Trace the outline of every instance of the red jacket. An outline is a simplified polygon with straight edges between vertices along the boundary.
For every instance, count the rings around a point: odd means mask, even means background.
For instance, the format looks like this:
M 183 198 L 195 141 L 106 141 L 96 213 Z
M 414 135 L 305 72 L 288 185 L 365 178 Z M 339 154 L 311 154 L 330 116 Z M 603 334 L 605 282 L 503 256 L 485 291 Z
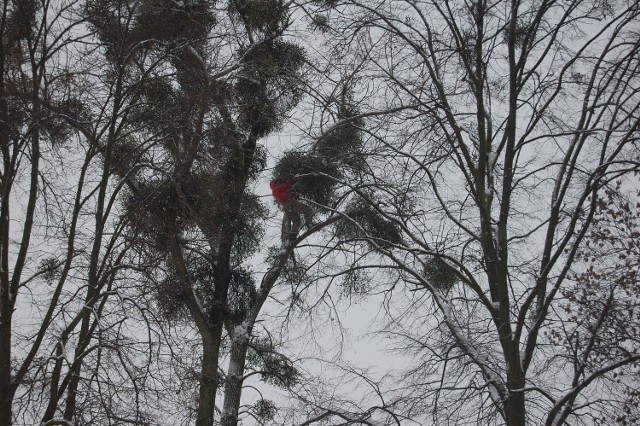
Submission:
M 292 198 L 295 196 L 291 193 L 290 189 L 292 185 L 292 181 L 290 180 L 285 182 L 279 185 L 275 180 L 271 180 L 270 185 L 273 195 L 280 204 L 283 205 Z

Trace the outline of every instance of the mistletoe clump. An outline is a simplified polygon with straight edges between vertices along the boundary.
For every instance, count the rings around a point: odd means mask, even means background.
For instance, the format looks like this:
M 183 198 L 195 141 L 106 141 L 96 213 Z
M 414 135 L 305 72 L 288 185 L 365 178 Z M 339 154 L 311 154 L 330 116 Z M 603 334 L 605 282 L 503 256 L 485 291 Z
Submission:
M 247 355 L 247 361 L 249 365 L 260 371 L 260 378 L 263 382 L 268 383 L 283 389 L 290 389 L 300 381 L 301 374 L 290 359 L 278 352 L 270 338 L 258 337 L 253 339 L 250 345 L 250 349 Z
M 423 275 L 430 284 L 437 289 L 442 290 L 449 290 L 459 279 L 455 269 L 439 257 L 431 257 L 424 262 Z
M 346 240 L 364 240 L 371 245 L 375 245 L 385 248 L 389 248 L 394 245 L 401 243 L 402 239 L 400 230 L 395 223 L 384 218 L 382 214 L 374 207 L 371 200 L 366 200 L 361 198 L 353 201 L 348 205 L 345 211 L 346 218 L 340 221 L 336 226 L 336 233 L 339 238 Z
M 136 186 L 125 199 L 124 204 L 125 214 L 131 227 L 135 230 L 137 235 L 149 237 L 160 247 L 162 247 L 169 231 L 168 226 L 172 218 L 177 216 L 180 204 L 174 186 L 167 182 L 159 180 L 155 181 L 137 182 Z
M 141 40 L 154 40 L 168 42 L 178 42 L 186 40 L 203 41 L 217 22 L 210 4 L 203 0 L 178 3 L 172 0 L 143 0 L 140 5 L 140 12 L 137 17 L 136 36 Z
M 362 149 L 363 145 L 362 130 L 361 130 L 364 125 L 364 120 L 358 116 L 358 111 L 348 106 L 341 106 L 338 111 L 338 117 L 339 121 L 331 128 L 318 138 L 315 145 L 315 151 L 323 157 L 339 163 L 345 166 L 358 170 L 363 170 L 365 163 L 365 157 Z
M 174 274 L 170 274 L 159 282 L 157 284 L 152 294 L 154 298 L 156 307 L 164 319 L 171 320 L 179 320 L 184 318 L 186 314 L 186 301 L 184 295 L 180 286 L 180 282 Z
M 295 177 L 296 184 L 294 189 L 297 195 L 323 205 L 328 205 L 333 196 L 337 178 L 341 176 L 340 172 L 337 166 L 319 155 L 294 151 L 287 151 L 274 168 L 274 176 L 278 177 L 289 176 Z
M 265 136 L 275 130 L 279 129 L 288 112 L 297 105 L 302 96 L 300 70 L 305 60 L 304 50 L 295 44 L 283 41 L 269 40 L 258 44 L 246 51 L 240 51 L 243 69 L 235 83 L 235 91 L 237 98 L 239 110 L 239 123 L 241 128 L 251 132 L 258 137 Z
M 287 19 L 287 7 L 282 0 L 230 0 L 228 8 L 231 15 L 242 22 L 248 27 L 252 29 L 261 31 L 268 34 L 276 33 Z

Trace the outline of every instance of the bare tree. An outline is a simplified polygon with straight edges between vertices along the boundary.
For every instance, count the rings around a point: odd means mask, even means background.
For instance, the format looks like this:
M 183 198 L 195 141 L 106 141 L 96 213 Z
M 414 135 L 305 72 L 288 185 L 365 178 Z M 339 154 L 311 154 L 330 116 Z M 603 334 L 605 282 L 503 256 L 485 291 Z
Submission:
M 44 313 L 34 329 L 22 335 L 11 336 L 21 324 L 13 321 L 17 310 L 28 308 L 29 304 L 20 297 L 32 294 L 34 282 L 53 278 L 57 271 L 68 274 L 74 255 L 71 250 L 60 257 L 42 257 L 47 250 L 39 247 L 49 234 L 42 230 L 38 212 L 47 208 L 47 202 L 60 203 L 61 199 L 50 200 L 40 194 L 47 191 L 48 177 L 43 174 L 56 160 L 56 148 L 69 139 L 71 131 L 62 116 L 79 112 L 68 91 L 57 93 L 52 89 L 71 75 L 58 64 L 61 53 L 68 49 L 74 38 L 72 34 L 76 24 L 65 22 L 64 11 L 73 5 L 68 3 L 58 9 L 33 1 L 4 2 L 2 14 L 2 41 L 0 49 L 0 88 L 1 94 L 0 121 L 3 158 L 2 175 L 2 225 L 0 248 L 2 259 L 2 277 L 0 287 L 0 332 L 2 336 L 0 362 L 0 386 L 3 396 L 0 408 L 0 423 L 12 425 L 12 408 L 15 393 L 32 367 L 51 324 L 64 280 L 60 280 L 51 295 L 51 301 L 39 306 Z M 71 234 L 76 233 L 72 225 Z
M 350 45 L 354 54 L 367 57 L 358 73 L 364 113 L 369 111 L 367 151 L 386 154 L 371 160 L 371 192 L 356 191 L 362 202 L 402 229 L 402 242 L 380 237 L 362 225 L 359 236 L 388 257 L 388 267 L 396 270 L 408 291 L 389 329 L 419 360 L 402 379 L 412 384 L 403 396 L 407 415 L 444 424 L 509 424 L 578 422 L 582 415 L 595 415 L 601 407 L 600 380 L 636 367 L 640 356 L 636 350 L 569 373 L 570 367 L 589 361 L 588 357 L 567 365 L 553 360 L 571 359 L 571 345 L 555 344 L 546 337 L 556 326 L 572 319 L 561 310 L 563 291 L 573 285 L 569 276 L 598 209 L 598 195 L 618 177 L 638 168 L 634 155 L 639 117 L 637 79 L 639 39 L 634 24 L 640 12 L 636 4 L 581 1 L 413 2 L 327 2 L 327 28 L 335 37 L 334 49 Z M 600 329 L 593 327 L 579 339 L 595 339 Z
M 85 4 L 77 1 L 61 2 L 14 1 L 4 3 L 2 42 L 3 119 L 2 130 L 4 163 L 2 171 L 4 227 L 2 234 L 4 263 L 2 322 L 4 340 L 2 344 L 3 388 L 1 423 L 83 424 L 100 423 L 117 420 L 143 423 L 152 417 L 157 402 L 150 358 L 163 338 L 139 299 L 133 272 L 141 266 L 130 263 L 129 244 L 123 238 L 126 222 L 119 218 L 119 195 L 134 164 L 138 163 L 154 140 L 134 139 L 127 115 L 139 99 L 140 82 L 145 76 L 132 60 L 140 57 L 141 49 L 123 44 L 111 47 L 112 64 L 104 62 L 83 17 Z
M 634 424 L 638 421 L 640 414 L 637 407 L 639 396 L 635 385 L 638 375 L 637 363 L 627 368 L 614 368 L 620 365 L 624 365 L 639 352 L 638 317 L 638 235 L 639 230 L 637 176 L 624 178 L 631 191 L 625 191 L 620 181 L 608 188 L 598 198 L 592 226 L 585 237 L 584 243 L 577 253 L 577 258 L 570 278 L 571 284 L 561 290 L 559 309 L 563 310 L 563 321 L 549 331 L 548 340 L 564 348 L 548 361 L 572 366 L 569 378 L 575 389 L 563 395 L 564 400 L 557 401 L 552 409 L 552 415 L 564 422 L 571 414 L 573 407 L 589 404 L 597 406 L 590 414 L 594 423 Z M 598 382 L 594 389 L 583 389 L 590 384 L 588 379 L 597 378 Z M 597 374 L 612 369 L 612 374 Z M 599 394 L 601 389 L 605 389 L 607 394 Z

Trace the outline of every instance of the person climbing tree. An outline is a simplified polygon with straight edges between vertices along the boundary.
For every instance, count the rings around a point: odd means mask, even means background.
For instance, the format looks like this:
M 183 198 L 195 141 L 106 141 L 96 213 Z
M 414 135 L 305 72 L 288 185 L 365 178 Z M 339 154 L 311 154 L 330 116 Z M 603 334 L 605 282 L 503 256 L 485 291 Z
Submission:
M 284 213 L 282 227 L 282 236 L 284 240 L 286 236 L 293 237 L 298 233 L 302 224 L 300 214 L 304 215 L 305 225 L 309 227 L 313 226 L 313 210 L 305 204 L 299 201 L 294 192 L 294 177 L 291 175 L 285 175 L 271 180 L 270 185 L 273 196 L 284 209 Z

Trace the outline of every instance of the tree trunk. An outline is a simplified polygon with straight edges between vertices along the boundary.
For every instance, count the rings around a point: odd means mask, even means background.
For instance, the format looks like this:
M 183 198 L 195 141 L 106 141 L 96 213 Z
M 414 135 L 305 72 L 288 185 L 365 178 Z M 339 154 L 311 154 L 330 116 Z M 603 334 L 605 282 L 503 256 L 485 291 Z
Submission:
M 198 408 L 196 426 L 212 426 L 214 422 L 216 393 L 219 381 L 218 368 L 219 351 L 222 335 L 222 322 L 215 322 L 207 334 L 201 331 L 203 346 L 203 352 L 202 356 Z
M 11 333 L 13 306 L 10 294 L 11 290 L 8 269 L 8 249 L 9 216 L 8 201 L 5 190 L 2 195 L 4 199 L 0 201 L 2 210 L 0 216 L 0 396 L 0 425 L 5 425 L 10 426 L 12 423 L 12 411 L 13 389 L 11 381 Z M 6 135 L 2 135 L 3 143 Z M 0 102 L 5 103 L 1 99 Z
M 2 152 L 3 161 L 0 203 L 0 331 L 0 425 L 12 425 L 12 402 L 13 396 L 11 380 L 11 320 L 13 308 L 10 295 L 10 283 L 8 269 L 9 217 L 9 191 L 11 179 L 13 178 L 9 158 L 8 106 L 4 82 L 5 68 L 4 45 L 0 41 L 0 148 Z M 6 13 L 6 5 L 2 17 L 3 21 Z
M 525 391 L 524 393 L 525 381 L 525 377 L 520 364 L 521 362 L 518 352 L 518 348 L 516 342 L 510 342 L 511 344 L 505 351 L 508 368 L 507 375 L 507 384 L 509 395 L 505 403 L 505 408 L 506 422 L 508 426 L 525 426 L 526 422 Z
M 56 348 L 56 361 L 51 374 L 49 396 L 49 402 L 42 419 L 42 424 L 46 424 L 50 420 L 54 418 L 58 404 L 60 393 L 59 385 L 63 363 L 63 348 L 67 341 L 61 339 Z
M 11 380 L 11 313 L 8 295 L 9 288 L 7 284 L 6 287 L 4 278 L 1 283 L 0 296 L 1 300 L 0 313 L 0 405 L 0 425 L 10 426 L 12 423 L 12 408 L 13 392 Z
M 81 361 L 74 364 L 69 373 L 71 377 L 68 388 L 64 414 L 64 419 L 71 422 L 76 413 L 77 397 L 78 388 L 80 380 L 80 376 L 83 363 Z M 91 313 L 85 306 L 85 311 L 82 316 L 82 321 L 80 335 L 80 340 L 76 349 L 74 359 L 78 360 L 82 358 L 82 354 L 89 344 L 91 338 L 90 335 L 91 333 L 90 328 Z M 86 302 L 88 305 L 93 294 L 91 286 L 86 297 Z
M 242 390 L 244 370 L 249 342 L 249 337 L 248 332 L 245 327 L 235 326 L 236 331 L 231 343 L 230 360 L 225 385 L 225 395 L 223 408 L 220 425 L 223 426 L 236 426 L 238 422 L 238 415 L 240 404 Z
M 526 426 L 526 418 L 524 391 L 520 390 L 519 391 L 511 393 L 508 399 L 505 404 L 506 420 L 506 424 L 509 426 Z

